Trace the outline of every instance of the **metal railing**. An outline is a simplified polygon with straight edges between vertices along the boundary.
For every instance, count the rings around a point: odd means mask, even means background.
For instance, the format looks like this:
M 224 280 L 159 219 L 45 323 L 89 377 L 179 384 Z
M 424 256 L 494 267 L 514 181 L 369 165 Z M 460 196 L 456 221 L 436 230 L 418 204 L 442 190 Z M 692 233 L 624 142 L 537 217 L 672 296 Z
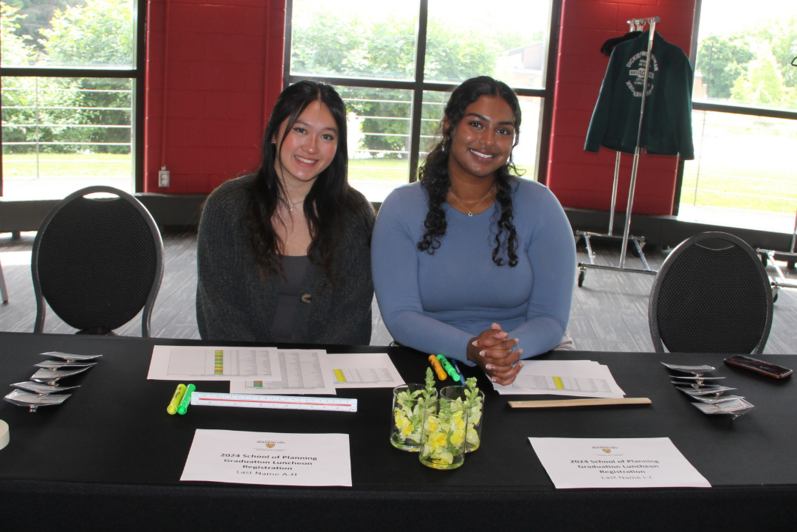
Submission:
M 35 163 L 35 175 L 29 177 L 41 178 L 42 147 L 51 147 L 51 154 L 81 153 L 90 158 L 71 159 L 47 159 L 47 163 L 95 163 L 117 164 L 89 156 L 103 152 L 92 147 L 127 147 L 126 153 L 130 154 L 131 159 L 130 170 L 132 178 L 133 130 L 132 122 L 133 112 L 133 89 L 93 89 L 40 87 L 39 78 L 33 78 L 33 87 L 2 87 L 3 97 L 14 95 L 9 100 L 29 100 L 27 105 L 3 105 L 3 166 Z M 53 100 L 52 95 L 107 94 L 126 95 L 127 106 L 123 107 L 66 105 L 50 104 L 43 101 L 43 95 L 49 93 L 51 97 L 47 100 Z M 56 122 L 53 111 L 98 112 L 119 112 L 127 114 L 127 123 L 118 124 Z M 122 141 L 118 139 L 102 140 L 103 135 L 97 140 L 82 138 L 78 140 L 69 139 L 68 131 L 94 128 L 101 131 L 127 130 L 126 140 Z M 27 134 L 28 129 L 33 129 L 32 140 L 14 140 L 13 132 L 21 130 Z M 22 121 L 14 123 L 14 115 L 23 112 L 32 113 Z M 33 159 L 21 159 L 8 157 L 14 153 L 35 155 Z M 75 147 L 70 150 L 58 149 L 58 147 Z M 20 151 L 13 148 L 30 148 Z M 74 119 L 73 115 L 65 118 Z

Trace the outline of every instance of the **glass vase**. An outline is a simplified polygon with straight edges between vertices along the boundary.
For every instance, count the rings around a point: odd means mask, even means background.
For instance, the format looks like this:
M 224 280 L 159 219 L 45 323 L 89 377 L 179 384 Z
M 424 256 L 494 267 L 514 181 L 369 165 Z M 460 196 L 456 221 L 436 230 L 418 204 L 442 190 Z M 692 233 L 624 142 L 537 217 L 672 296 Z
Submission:
M 468 409 L 468 421 L 465 442 L 465 452 L 467 453 L 475 451 L 480 447 L 483 421 L 483 412 L 485 397 L 485 393 L 477 389 L 473 391 L 468 390 L 464 391 L 467 397 L 466 401 Z
M 398 449 L 410 452 L 419 452 L 421 447 L 421 441 L 423 418 L 425 408 L 436 407 L 437 390 L 433 390 L 431 396 L 427 399 L 424 394 L 425 386 L 421 384 L 410 383 L 393 388 L 392 415 L 390 437 L 391 444 Z
M 422 439 L 423 444 L 420 454 L 420 463 L 435 469 L 446 470 L 456 469 L 464 463 L 465 443 L 467 424 L 468 410 L 464 388 L 460 386 L 445 387 L 440 393 L 436 409 L 426 407 L 423 424 Z

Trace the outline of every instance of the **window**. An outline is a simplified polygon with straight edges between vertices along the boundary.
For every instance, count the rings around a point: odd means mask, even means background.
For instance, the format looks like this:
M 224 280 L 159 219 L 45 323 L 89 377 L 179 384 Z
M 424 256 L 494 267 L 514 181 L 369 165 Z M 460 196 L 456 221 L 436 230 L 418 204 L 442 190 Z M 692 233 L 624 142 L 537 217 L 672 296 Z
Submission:
M 694 161 L 685 162 L 678 215 L 683 217 L 773 231 L 792 232 L 797 206 L 797 168 L 794 164 L 794 148 L 797 144 L 797 68 L 792 64 L 797 56 L 797 3 L 780 0 L 761 0 L 754 5 L 740 0 L 701 0 L 698 22 L 698 38 L 692 55 L 696 58 L 693 103 L 693 135 L 696 151 Z
M 143 56 L 136 44 L 144 41 L 136 23 L 138 4 L 135 0 L 2 0 L 2 60 L 0 64 L 2 79 L 2 173 L 0 177 L 0 195 L 9 200 L 61 198 L 77 189 L 90 185 L 105 184 L 131 192 L 136 190 L 136 156 L 140 142 L 136 143 L 136 120 L 139 110 L 143 109 L 136 90 Z
M 519 93 L 523 114 L 520 142 L 514 153 L 515 161 L 527 178 L 544 180 L 544 165 L 538 164 L 538 153 L 547 151 L 550 123 L 542 118 L 552 99 L 547 76 L 551 49 L 550 27 L 558 27 L 559 0 L 496 0 L 485 10 L 484 3 L 471 0 L 412 0 L 395 4 L 381 4 L 366 0 L 346 0 L 332 4 L 318 0 L 291 0 L 288 5 L 285 85 L 304 79 L 319 79 L 333 84 L 344 99 L 349 116 L 350 182 L 372 201 L 382 201 L 395 186 L 416 180 L 417 168 L 435 134 L 450 92 L 463 80 L 480 75 L 490 75 L 507 83 Z

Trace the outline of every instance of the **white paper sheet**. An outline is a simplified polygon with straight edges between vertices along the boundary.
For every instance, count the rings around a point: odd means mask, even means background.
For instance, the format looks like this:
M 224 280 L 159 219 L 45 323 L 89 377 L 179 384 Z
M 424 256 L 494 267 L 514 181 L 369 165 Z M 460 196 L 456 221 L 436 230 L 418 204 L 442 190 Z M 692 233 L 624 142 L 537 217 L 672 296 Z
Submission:
M 349 438 L 348 434 L 302 434 L 253 432 L 197 429 L 188 456 L 180 481 L 201 481 L 272 485 L 307 486 L 352 486 Z
M 200 381 L 224 381 L 250 379 L 256 378 L 262 381 L 281 380 L 281 372 L 276 348 L 258 347 L 259 348 L 210 346 L 154 346 L 149 370 L 147 378 L 151 380 Z
M 363 353 L 359 354 L 329 354 L 328 358 L 334 375 L 333 385 L 337 388 L 392 388 L 405 383 L 395 367 L 387 353 Z
M 230 382 L 230 393 L 261 394 L 316 394 L 336 395 L 336 390 L 333 383 L 334 375 L 330 367 L 329 356 L 324 350 L 284 350 L 280 349 L 277 356 L 279 362 L 282 379 L 275 381 L 267 381 L 259 379 L 245 380 L 235 380 Z
M 583 397 L 610 398 L 622 398 L 625 394 L 615 381 L 608 367 L 593 361 L 586 360 L 568 361 L 526 360 L 523 367 L 518 374 L 514 382 L 507 386 L 493 385 L 500 395 L 553 395 Z
M 668 438 L 591 439 L 587 438 L 530 438 L 530 443 L 557 489 L 596 488 L 645 488 L 668 487 L 711 487 L 710 483 L 694 468 Z

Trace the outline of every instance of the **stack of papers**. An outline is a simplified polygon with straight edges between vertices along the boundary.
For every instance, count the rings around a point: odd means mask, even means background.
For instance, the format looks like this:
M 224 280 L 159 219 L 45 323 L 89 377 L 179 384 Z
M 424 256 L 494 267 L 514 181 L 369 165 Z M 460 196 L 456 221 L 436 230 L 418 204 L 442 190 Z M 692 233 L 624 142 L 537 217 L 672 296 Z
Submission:
M 285 350 L 265 347 L 261 348 L 210 346 L 154 346 L 148 377 L 151 380 L 196 381 L 230 381 L 230 393 L 265 394 L 311 394 L 336 395 L 337 388 L 391 388 L 405 383 L 386 353 L 350 354 L 329 354 L 324 350 Z
M 608 367 L 595 361 L 585 360 L 567 361 L 545 360 L 525 360 L 522 368 L 513 383 L 507 386 L 494 385 L 497 392 L 503 395 L 552 395 L 582 397 L 609 398 L 621 398 L 625 396 L 624 391 L 616 383 Z
M 336 388 L 386 387 L 391 388 L 404 383 L 387 353 L 330 355 L 324 350 L 279 349 L 266 347 L 182 346 L 154 346 L 148 376 L 151 380 L 202 381 L 229 381 L 231 393 L 278 395 L 292 394 L 336 395 Z M 351 486 L 350 446 L 348 434 L 290 434 L 196 429 L 181 480 L 300 486 Z

